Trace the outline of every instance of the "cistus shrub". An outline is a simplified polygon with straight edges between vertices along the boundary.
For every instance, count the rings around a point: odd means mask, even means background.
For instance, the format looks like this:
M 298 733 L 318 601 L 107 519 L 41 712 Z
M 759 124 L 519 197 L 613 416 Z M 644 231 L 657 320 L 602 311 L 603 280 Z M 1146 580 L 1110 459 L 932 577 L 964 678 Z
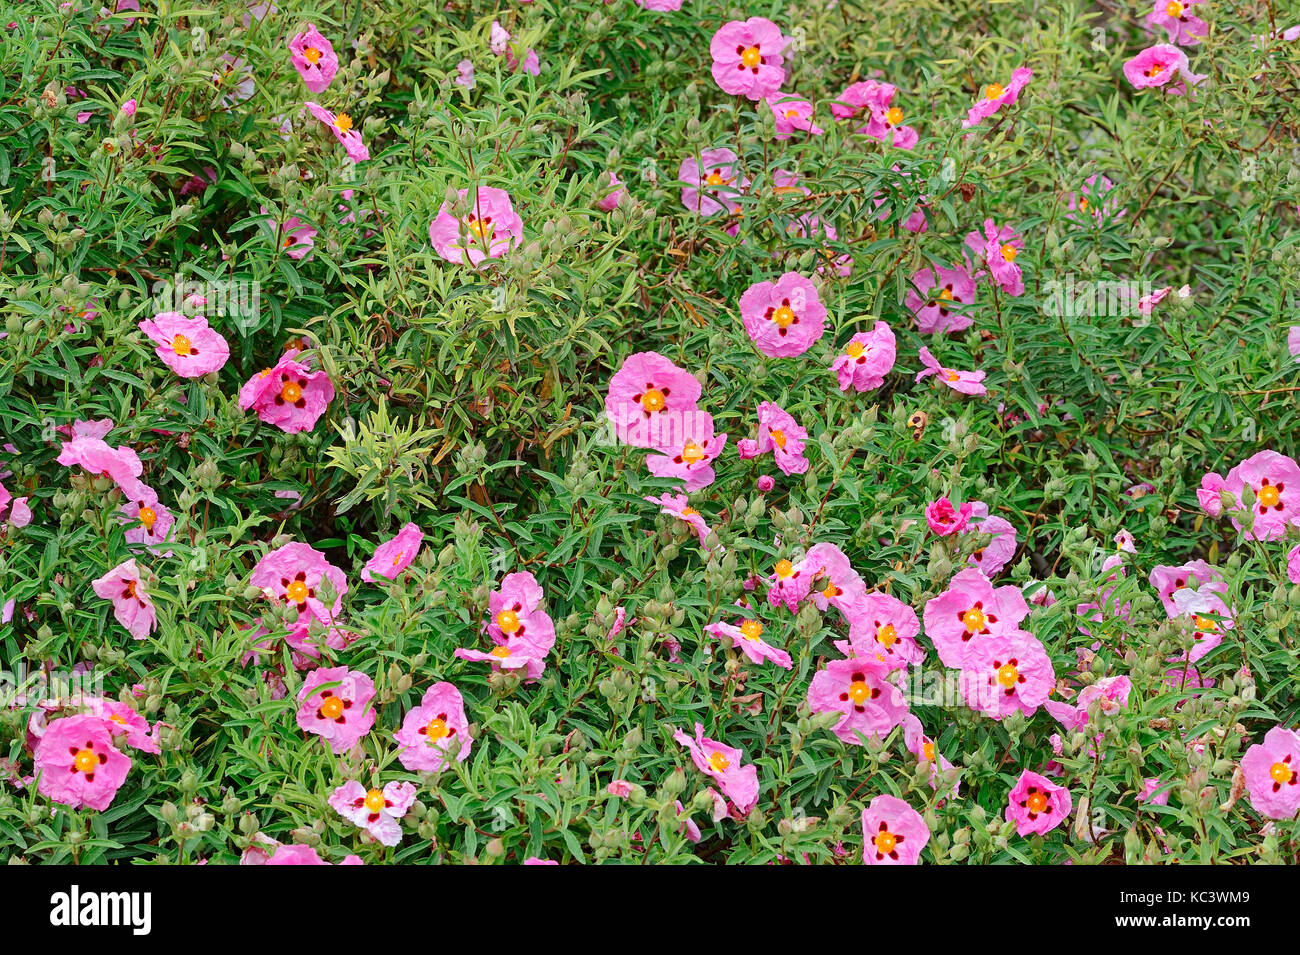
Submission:
M 1275 2 L 821 2 L 736 5 L 707 0 L 195 3 L 27 0 L 0 11 L 0 857 L 30 863 L 1233 863 L 1297 861 L 1300 760 L 1296 695 L 1300 544 L 1296 361 L 1300 353 L 1300 21 Z

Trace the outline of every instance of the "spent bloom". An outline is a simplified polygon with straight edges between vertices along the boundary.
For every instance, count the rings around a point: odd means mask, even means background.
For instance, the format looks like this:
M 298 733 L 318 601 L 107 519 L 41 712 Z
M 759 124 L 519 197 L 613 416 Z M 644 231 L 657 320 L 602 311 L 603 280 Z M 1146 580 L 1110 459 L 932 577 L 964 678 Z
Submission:
M 441 771 L 453 760 L 463 762 L 469 755 L 473 745 L 468 732 L 468 722 L 462 696 L 457 688 L 449 682 L 440 682 L 430 687 L 423 696 L 419 705 L 406 713 L 401 727 L 394 735 L 394 739 L 402 747 L 398 754 L 399 761 L 408 770 L 433 773 Z
M 972 502 L 972 522 L 964 534 L 986 534 L 991 536 L 988 543 L 972 551 L 967 560 L 967 565 L 978 568 L 988 577 L 996 576 L 1013 559 L 1018 546 L 1016 527 L 1004 518 L 989 515 L 988 506 L 982 502 Z
M 172 370 L 182 377 L 193 378 L 217 371 L 223 367 L 229 356 L 229 347 L 224 337 L 209 326 L 207 319 L 201 316 L 190 318 L 178 312 L 160 312 L 151 319 L 142 319 L 138 326 L 155 343 L 157 356 Z
M 841 390 L 847 392 L 851 388 L 859 393 L 881 387 L 896 361 L 896 340 L 893 332 L 885 321 L 877 320 L 870 331 L 855 333 L 846 345 L 844 350 L 832 360 L 831 366 Z
M 794 272 L 786 272 L 776 282 L 762 281 L 751 285 L 741 296 L 739 306 L 745 330 L 763 354 L 773 357 L 793 357 L 804 353 L 822 336 L 827 312 L 812 282 Z
M 368 789 L 356 780 L 351 780 L 334 790 L 327 801 L 341 816 L 365 830 L 380 844 L 391 847 L 398 845 L 401 839 L 400 818 L 406 815 L 416 799 L 416 788 L 409 782 L 390 782 L 381 789 L 373 788 Z
M 337 755 L 351 750 L 374 725 L 376 714 L 370 703 L 376 694 L 373 682 L 366 674 L 341 667 L 315 669 L 308 674 L 298 694 L 299 706 L 296 717 L 299 727 L 306 732 L 321 736 Z
M 752 17 L 744 21 L 730 21 L 717 30 L 710 43 L 710 53 L 713 59 L 712 74 L 721 89 L 730 95 L 742 95 L 753 101 L 757 101 L 777 92 L 785 80 L 784 60 L 781 54 L 788 41 L 774 23 L 762 17 Z
M 288 349 L 275 365 L 252 376 L 241 389 L 239 397 L 240 409 L 254 410 L 263 422 L 273 425 L 290 434 L 312 430 L 336 393 L 334 387 L 326 371 L 312 371 L 309 364 L 296 360 L 299 349 Z

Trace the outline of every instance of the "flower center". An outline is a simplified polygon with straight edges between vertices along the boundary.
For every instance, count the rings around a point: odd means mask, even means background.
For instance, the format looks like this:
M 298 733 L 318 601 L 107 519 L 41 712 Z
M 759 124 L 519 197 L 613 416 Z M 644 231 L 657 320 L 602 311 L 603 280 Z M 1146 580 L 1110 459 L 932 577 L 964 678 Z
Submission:
M 774 311 L 772 317 L 773 322 L 780 328 L 784 329 L 790 326 L 794 321 L 796 316 L 792 309 L 783 305 Z
M 86 748 L 76 752 L 74 756 L 74 766 L 77 771 L 88 774 L 94 771 L 98 765 L 98 758 L 92 749 Z
M 927 740 L 923 745 L 922 749 L 925 759 L 929 762 L 935 762 L 936 750 L 935 744 L 931 741 Z
M 1008 244 L 1001 247 L 1001 254 L 1005 262 L 1013 262 L 1018 254 L 1018 250 L 1013 246 Z
M 692 440 L 686 443 L 683 448 L 682 455 L 683 460 L 689 464 L 695 463 L 704 459 L 706 453 L 702 447 L 696 442 Z
M 945 301 L 951 301 L 955 296 L 950 288 L 945 287 L 939 294 L 938 299 Z
M 1198 631 L 1209 632 L 1217 632 L 1217 626 L 1215 621 L 1198 615 L 1194 615 L 1193 619 L 1195 626 Z
M 495 234 L 494 227 L 483 219 L 472 216 L 466 220 L 467 229 L 481 242 L 488 242 Z
M 886 829 L 878 833 L 874 839 L 874 844 L 879 853 L 888 855 L 894 851 L 897 843 L 897 837 Z
M 795 108 L 790 108 L 785 111 L 785 118 L 790 119 L 794 119 L 799 117 L 799 110 Z
M 891 624 L 887 623 L 877 629 L 877 641 L 887 647 L 891 647 L 898 639 L 896 628 Z
M 856 341 L 851 341 L 846 348 L 846 352 L 850 358 L 858 358 L 865 352 L 865 346 L 862 342 Z
M 851 683 L 848 693 L 850 698 L 854 704 L 861 705 L 869 699 L 872 691 L 865 681 L 860 680 L 856 680 Z
M 1080 198 L 1078 204 L 1081 211 L 1087 211 L 1089 199 L 1085 196 Z
M 763 626 L 760 622 L 753 620 L 745 620 L 740 626 L 740 630 L 743 637 L 747 640 L 754 641 L 758 640 L 763 632 Z
M 960 380 L 960 376 L 958 372 L 950 370 L 946 372 L 946 380 L 950 382 L 954 382 Z
M 1045 794 L 1037 791 L 1030 795 L 1027 801 L 1027 808 L 1036 814 L 1044 812 L 1048 807 L 1048 800 Z
M 1259 490 L 1256 496 L 1260 504 L 1266 507 L 1275 507 L 1279 502 L 1280 495 L 1276 487 L 1271 485 L 1264 485 Z
M 385 797 L 381 790 L 372 788 L 367 793 L 364 800 L 365 808 L 372 813 L 377 813 L 384 809 L 385 805 Z
M 393 557 L 392 565 L 395 567 L 399 565 L 404 555 L 404 552 L 399 552 Z
M 1154 77 L 1159 75 L 1163 70 L 1163 65 L 1156 63 L 1145 71 L 1145 75 L 1149 77 Z
M 1166 6 L 1165 11 L 1168 16 L 1176 18 L 1180 18 L 1184 10 L 1183 4 L 1177 0 L 1171 0 Z
M 496 646 L 490 653 L 490 655 L 501 659 L 508 658 L 512 652 L 508 646 Z
M 435 718 L 426 725 L 425 734 L 428 741 L 435 742 L 445 738 L 448 734 L 448 728 L 445 721 L 441 718 Z
M 139 509 L 138 517 L 142 526 L 148 531 L 152 531 L 157 519 L 156 511 L 152 507 L 144 506 Z
M 899 125 L 902 121 L 903 117 L 903 112 L 900 107 L 895 106 L 890 108 L 887 112 L 885 117 L 888 124 L 895 126 Z
M 296 580 L 290 583 L 286 589 L 286 595 L 291 602 L 298 604 L 303 603 L 307 598 L 309 594 L 309 589 L 304 581 Z
M 322 57 L 321 51 L 311 47 L 306 47 L 303 52 L 303 57 L 312 65 L 316 65 Z
M 962 615 L 962 620 L 968 633 L 972 634 L 981 631 L 985 628 L 987 621 L 987 617 L 979 607 L 972 607 Z
M 793 574 L 794 570 L 793 564 L 788 560 L 783 559 L 775 565 L 775 572 L 778 577 L 784 579 L 789 577 Z
M 997 672 L 997 680 L 1004 688 L 1011 689 L 1017 684 L 1019 677 L 1018 670 L 1015 664 L 1011 663 L 1007 663 L 1000 667 Z
M 520 628 L 520 621 L 517 613 L 512 610 L 505 610 L 500 612 L 496 616 L 496 621 L 497 625 L 504 633 L 511 634 L 517 632 Z
M 986 99 L 991 100 L 997 99 L 1003 95 L 1005 91 L 1004 87 L 1001 84 L 995 83 L 989 85 L 986 89 Z
M 190 339 L 184 334 L 176 334 L 173 339 L 172 346 L 173 351 L 179 356 L 185 357 L 190 355 L 192 351 L 192 344 Z
M 342 715 L 344 708 L 344 704 L 342 699 L 336 696 L 329 696 L 323 703 L 320 709 L 321 715 L 329 719 L 337 719 Z
M 725 184 L 728 180 L 719 171 L 715 170 L 706 177 L 705 181 L 706 185 L 717 186 Z
M 337 113 L 335 119 L 335 128 L 341 133 L 345 134 L 353 129 L 353 121 L 347 113 Z
M 689 506 L 682 509 L 680 513 L 683 518 L 695 516 L 699 516 L 699 511 Z
M 748 68 L 752 69 L 758 66 L 761 61 L 761 54 L 758 46 L 751 46 L 744 50 L 741 56 L 741 62 Z
M 730 765 L 730 761 L 722 752 L 714 752 L 709 758 L 709 762 L 713 769 L 720 772 L 725 771 Z
M 296 382 L 290 381 L 284 383 L 281 390 L 280 396 L 286 403 L 295 404 L 302 399 L 302 388 Z
M 666 404 L 666 397 L 662 391 L 656 388 L 650 388 L 643 395 L 641 399 L 642 408 L 649 412 L 654 412 L 662 410 Z
M 1289 783 L 1292 778 L 1293 774 L 1290 768 L 1282 762 L 1275 762 L 1270 769 L 1270 776 L 1276 783 L 1283 784 Z
M 778 448 L 784 450 L 786 446 L 787 440 L 783 431 L 779 429 L 773 429 L 770 433 L 772 439 Z

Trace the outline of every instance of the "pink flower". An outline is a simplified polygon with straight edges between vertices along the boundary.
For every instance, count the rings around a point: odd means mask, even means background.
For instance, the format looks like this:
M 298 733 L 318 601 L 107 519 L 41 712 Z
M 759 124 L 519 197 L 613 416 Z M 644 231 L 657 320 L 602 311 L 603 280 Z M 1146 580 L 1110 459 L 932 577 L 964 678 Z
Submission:
M 112 737 L 122 737 L 126 745 L 144 752 L 155 754 L 160 753 L 160 747 L 156 737 L 157 726 L 151 731 L 148 721 L 129 706 L 120 702 L 99 697 L 90 697 L 86 702 L 89 714 L 102 720 L 106 728 Z
M 795 131 L 804 131 L 813 136 L 821 135 L 824 131 L 813 123 L 814 106 L 810 101 L 784 93 L 777 92 L 765 97 L 765 102 L 770 109 L 775 120 L 775 139 L 782 140 L 789 139 Z
M 965 529 L 973 513 L 973 506 L 971 502 L 964 502 L 957 509 L 947 497 L 941 497 L 925 507 L 925 516 L 931 531 L 940 537 L 962 532 Z
M 156 612 L 142 581 L 139 570 L 133 558 L 119 564 L 105 574 L 92 582 L 92 588 L 100 598 L 112 600 L 115 619 L 137 640 L 144 640 L 156 626 Z
M 1149 573 L 1149 582 L 1158 592 L 1167 615 L 1172 618 L 1181 613 L 1173 599 L 1176 592 L 1191 585 L 1193 581 L 1200 585 L 1202 590 L 1207 584 L 1210 589 L 1226 593 L 1227 587 L 1218 568 L 1198 559 L 1179 566 L 1157 565 Z
M 863 811 L 861 816 L 864 842 L 863 859 L 866 865 L 918 865 L 920 853 L 929 840 L 930 832 L 922 816 L 903 800 L 893 796 L 884 794 L 874 797 Z
M 279 845 L 271 855 L 261 864 L 278 866 L 285 865 L 331 865 L 335 864 L 323 859 L 315 849 L 306 845 Z M 353 854 L 348 854 L 339 865 L 363 865 L 361 859 Z M 249 864 L 259 864 L 254 862 Z
M 1055 685 L 1056 677 L 1049 658 L 1040 641 L 1030 634 L 1018 629 L 1002 633 L 998 638 L 974 642 L 969 646 L 964 659 L 961 683 L 967 705 L 996 719 L 1002 719 L 1019 710 L 1029 717 L 1047 700 Z
M 1032 834 L 1044 834 L 1057 826 L 1069 813 L 1072 807 L 1072 799 L 1067 788 L 1056 785 L 1037 773 L 1025 769 L 1009 794 L 1005 818 L 1016 823 L 1017 833 L 1022 837 Z
M 1257 812 L 1270 819 L 1292 819 L 1300 808 L 1300 735 L 1292 730 L 1276 726 L 1269 730 L 1262 742 L 1249 747 L 1240 762 L 1251 803 Z
M 471 59 L 462 59 L 457 65 L 457 78 L 452 82 L 468 90 L 474 89 L 476 84 L 474 67 Z
M 921 762 L 930 764 L 930 781 L 932 788 L 937 789 L 938 776 L 941 772 L 952 768 L 951 762 L 938 752 L 937 745 L 934 740 L 926 735 L 919 719 L 909 713 L 904 719 L 904 742 L 907 749 Z M 957 797 L 960 787 L 960 782 L 954 784 L 951 795 Z
M 298 72 L 310 92 L 319 93 L 326 89 L 338 71 L 338 59 L 330 41 L 316 30 L 314 24 L 308 24 L 305 30 L 292 38 L 289 43 L 292 64 Z
M 617 208 L 621 201 L 625 191 L 622 187 L 622 182 L 612 170 L 608 173 L 609 181 L 606 187 L 608 190 L 596 204 L 601 211 L 610 212 Z
M 1021 67 L 1013 70 L 1010 82 L 1005 86 L 998 83 L 993 83 L 984 89 L 982 98 L 969 109 L 967 117 L 963 122 L 963 128 L 971 128 L 980 124 L 983 120 L 992 116 L 1004 106 L 1014 104 L 1034 73 L 1030 68 Z
M 617 798 L 629 798 L 638 786 L 625 780 L 618 779 L 612 781 L 607 785 L 606 790 L 608 794 Z
M 746 619 L 738 626 L 722 622 L 713 623 L 705 626 L 705 632 L 740 651 L 753 663 L 760 664 L 769 660 L 781 667 L 788 670 L 792 669 L 792 659 L 788 653 L 767 643 L 762 637 L 764 630 L 762 623 L 756 620 Z
M 120 513 L 126 528 L 124 536 L 128 543 L 144 545 L 152 549 L 158 549 L 169 541 L 171 530 L 175 520 L 169 509 L 161 504 L 155 491 L 143 483 L 137 482 L 133 497 L 125 501 L 120 508 Z M 170 556 L 171 552 L 159 550 L 160 556 Z
M 1232 469 L 1225 478 L 1213 472 L 1205 476 L 1197 493 L 1202 509 L 1212 517 L 1218 517 L 1221 510 L 1221 491 L 1227 491 L 1236 497 L 1237 504 L 1229 514 L 1232 524 L 1246 539 L 1269 540 L 1281 538 L 1300 514 L 1300 467 L 1291 457 L 1265 449 L 1253 455 Z M 1254 499 L 1249 512 L 1250 527 L 1246 530 L 1243 522 L 1248 516 L 1242 508 L 1243 491 L 1248 486 L 1253 493 Z
M 720 213 L 734 213 L 740 211 L 734 198 L 744 192 L 750 181 L 740 174 L 736 154 L 728 149 L 720 148 L 701 151 L 698 160 L 692 156 L 683 160 L 679 166 L 678 181 L 684 183 L 681 195 L 682 204 L 689 210 L 703 216 L 711 216 Z
M 406 815 L 416 799 L 416 788 L 409 782 L 389 782 L 382 790 L 374 788 L 367 790 L 359 781 L 351 780 L 334 790 L 327 802 L 347 820 L 364 829 L 380 844 L 391 847 L 400 844 L 402 834 L 399 819 Z
M 122 104 L 121 113 L 126 116 L 130 117 L 136 113 L 138 105 L 137 100 L 131 99 Z
M 1197 590 L 1186 588 L 1175 591 L 1172 598 L 1178 612 L 1177 616 L 1191 618 L 1193 626 L 1193 646 L 1188 655 L 1188 660 L 1193 663 L 1197 662 L 1223 641 L 1224 631 L 1235 627 L 1232 612 L 1219 594 L 1212 588 L 1204 587 Z
M 775 479 L 770 475 L 763 474 L 759 476 L 756 481 L 756 488 L 761 493 L 767 493 L 771 491 L 775 488 Z
M 456 687 L 448 682 L 439 682 L 426 690 L 420 704 L 405 715 L 401 728 L 394 734 L 394 738 L 401 747 L 397 757 L 404 767 L 412 771 L 436 773 L 444 769 L 453 759 L 462 762 L 469 757 L 472 745 L 468 730 L 469 725 L 462 696 Z
M 207 319 L 201 316 L 189 318 L 178 312 L 160 312 L 151 319 L 142 319 L 138 326 L 156 345 L 156 354 L 171 369 L 183 378 L 193 378 L 217 371 L 223 367 L 229 356 L 229 348 L 225 338 L 209 326 Z
M 373 583 L 376 576 L 392 580 L 412 564 L 420 550 L 424 534 L 415 523 L 408 523 L 393 537 L 379 545 L 361 573 L 362 580 Z
M 655 450 L 662 452 L 648 455 L 645 462 L 651 473 L 658 477 L 683 479 L 685 491 L 694 492 L 712 484 L 715 478 L 712 462 L 722 453 L 728 439 L 727 434 L 715 435 L 712 416 L 697 410 L 672 418 L 661 415 L 658 423 L 667 426 L 673 423 L 681 427 L 672 444 L 665 444 Z M 672 436 L 666 433 L 670 428 L 664 427 L 659 429 L 658 439 L 665 442 Z
M 696 404 L 701 392 L 701 385 L 695 376 L 656 352 L 639 352 L 629 356 L 611 378 L 605 402 L 606 415 L 614 426 L 619 440 L 637 447 L 664 449 L 684 444 L 687 432 L 698 433 L 703 422 L 694 418 L 698 413 Z
M 722 90 L 731 95 L 742 95 L 755 102 L 777 92 L 785 79 L 782 52 L 788 41 L 774 23 L 762 17 L 752 17 L 745 21 L 730 21 L 717 30 L 710 43 L 710 52 L 713 60 L 712 75 Z
M 429 228 L 430 240 L 435 250 L 447 262 L 477 266 L 486 258 L 501 258 L 512 248 L 518 248 L 523 236 L 523 221 L 514 209 L 508 192 L 498 188 L 482 186 L 476 189 L 471 200 L 469 189 L 458 190 L 459 204 L 468 210 L 461 219 L 453 215 L 449 204 L 444 202 Z
M 992 218 L 985 220 L 982 235 L 978 230 L 967 235 L 966 244 L 985 262 L 994 283 L 1012 297 L 1022 295 L 1025 289 L 1020 266 L 1014 262 L 1024 245 L 1024 239 L 1010 226 L 997 227 Z
M 1155 0 L 1154 7 L 1144 20 L 1149 30 L 1164 28 L 1170 43 L 1192 46 L 1199 45 L 1202 38 L 1208 35 L 1209 27 L 1205 21 L 1189 13 L 1190 9 L 1202 0 Z
M 757 439 L 742 439 L 737 446 L 741 459 L 751 459 L 769 451 L 773 453 L 778 468 L 787 475 L 802 474 L 808 470 L 809 462 L 803 453 L 808 432 L 796 422 L 794 418 L 774 403 L 765 401 L 758 406 L 759 429 Z
M 833 544 L 823 542 L 812 545 L 799 563 L 797 571 L 807 577 L 806 596 L 810 596 L 817 607 L 822 610 L 833 604 L 851 622 L 855 613 L 860 609 L 859 602 L 866 594 L 865 584 L 843 551 Z
M 703 724 L 695 723 L 693 739 L 680 729 L 674 731 L 674 740 L 688 749 L 697 768 L 719 784 L 720 788 L 741 814 L 747 814 L 757 801 L 759 789 L 756 766 L 742 766 L 743 751 L 703 736 Z
M 856 129 L 856 133 L 865 135 L 902 149 L 911 149 L 920 138 L 915 129 L 902 125 L 904 113 L 900 107 L 892 104 L 897 91 L 894 85 L 871 79 L 850 85 L 831 106 L 832 114 L 838 119 L 848 119 L 865 115 L 868 123 Z
M 312 430 L 334 396 L 334 387 L 326 371 L 311 371 L 309 364 L 295 360 L 300 350 L 290 349 L 283 354 L 275 366 L 266 369 L 249 379 L 241 389 L 239 397 L 239 407 L 244 410 L 254 409 L 261 420 L 291 434 Z
M 855 333 L 846 346 L 844 352 L 832 359 L 831 368 L 836 375 L 840 389 L 846 392 L 851 388 L 860 393 L 881 387 L 896 361 L 896 338 L 886 322 L 878 320 L 870 331 Z
M 349 160 L 355 164 L 369 159 L 370 155 L 359 130 L 354 128 L 354 121 L 349 114 L 341 112 L 336 114 L 313 102 L 306 102 L 306 107 L 313 116 L 329 128 L 338 142 L 344 146 Z
M 1008 521 L 998 516 L 988 516 L 988 506 L 980 502 L 974 502 L 972 515 L 976 520 L 964 534 L 987 534 L 992 536 L 989 543 L 971 553 L 967 561 L 968 566 L 978 568 L 987 576 L 992 577 L 1001 572 L 1014 556 L 1018 546 L 1016 528 Z
M 1300 362 L 1300 326 L 1291 326 L 1288 330 L 1288 336 L 1287 340 L 1288 350 L 1290 354 L 1296 362 Z
M 34 769 L 39 778 L 38 791 L 53 801 L 76 808 L 87 808 L 102 811 L 109 807 L 132 765 L 131 760 L 114 747 L 111 736 L 103 720 L 94 716 L 84 715 L 61 718 L 50 722 L 35 749 Z
M 1165 86 L 1173 81 L 1170 91 L 1180 96 L 1186 89 L 1184 81 L 1195 86 L 1207 77 L 1191 72 L 1187 56 L 1180 48 L 1167 44 L 1156 44 L 1144 50 L 1124 63 L 1123 72 L 1131 84 L 1137 89 Z
M 1288 579 L 1293 583 L 1300 583 L 1300 543 L 1289 551 L 1287 557 L 1287 571 Z
M 900 689 L 888 680 L 889 669 L 876 659 L 862 657 L 831 661 L 810 681 L 806 701 L 813 713 L 838 712 L 843 715 L 832 731 L 844 742 L 851 745 L 862 745 L 862 737 L 885 738 L 894 727 L 899 725 L 909 709 Z
M 317 229 L 296 216 L 289 216 L 278 227 L 279 241 L 285 255 L 295 260 L 302 260 L 308 256 L 314 248 Z M 274 223 L 268 222 L 268 228 L 275 229 Z M 261 211 L 265 214 L 266 210 L 263 206 Z
M 307 676 L 298 694 L 300 704 L 296 717 L 299 727 L 306 732 L 321 736 L 337 755 L 352 750 L 373 726 L 376 718 L 375 710 L 369 705 L 376 693 L 371 678 L 365 674 L 341 667 L 313 669 Z
M 795 564 L 787 559 L 779 560 L 774 567 L 774 571 L 767 579 L 773 583 L 768 592 L 768 601 L 771 606 L 776 607 L 784 605 L 792 612 L 797 612 L 801 602 L 809 596 L 817 571 L 817 567 L 810 567 L 806 558 Z
M 905 298 L 905 304 L 913 312 L 917 327 L 923 334 L 946 333 L 963 330 L 972 324 L 973 318 L 960 310 L 954 310 L 953 306 L 968 306 L 974 302 L 976 295 L 976 282 L 965 269 L 948 269 L 937 265 L 933 268 L 921 268 L 911 276 L 913 290 L 909 290 Z
M 262 589 L 268 598 L 297 608 L 298 614 L 298 625 L 305 625 L 315 620 L 327 625 L 335 623 L 342 608 L 343 596 L 348 590 L 346 577 L 343 571 L 329 562 L 323 553 L 302 542 L 291 542 L 265 555 L 255 567 L 250 578 L 251 585 Z M 330 604 L 325 604 L 322 585 L 327 580 L 332 592 Z
M 775 282 L 764 281 L 753 284 L 741 296 L 739 306 L 746 332 L 763 354 L 773 357 L 795 357 L 807 351 L 823 334 L 826 309 L 821 303 L 815 286 L 807 279 L 793 272 L 788 272 Z
M 1090 215 L 1098 226 L 1104 226 L 1107 222 L 1121 218 L 1127 214 L 1117 199 L 1107 198 L 1116 186 L 1107 176 L 1095 174 L 1084 180 L 1084 188 L 1077 194 L 1073 192 L 1068 194 L 1065 218 L 1070 221 L 1081 222 L 1081 215 Z
M 542 608 L 543 592 L 532 573 L 520 572 L 507 575 L 502 581 L 500 588 L 489 595 L 489 618 L 483 627 L 496 645 L 492 651 L 484 652 L 460 648 L 454 651 L 455 657 L 466 660 L 492 663 L 495 668 L 510 670 L 524 669 L 529 682 L 538 679 L 545 669 L 545 658 L 554 645 L 556 637 L 552 620 Z
M 134 490 L 139 484 L 139 477 L 143 472 L 143 466 L 137 454 L 126 445 L 111 449 L 100 437 L 78 436 L 63 444 L 56 462 L 67 467 L 80 466 L 92 475 L 105 475 L 125 490 Z
M 852 612 L 846 614 L 850 622 L 849 641 L 852 656 L 868 658 L 884 664 L 890 671 L 918 664 L 924 659 L 924 651 L 917 639 L 921 630 L 920 622 L 911 606 L 888 594 L 873 591 L 856 599 Z
M 955 574 L 944 592 L 928 601 L 923 612 L 925 629 L 945 666 L 962 669 L 973 648 L 987 642 L 995 646 L 1000 645 L 1002 637 L 1016 631 L 1030 611 L 1021 591 L 1017 587 L 1009 585 L 995 588 L 979 569 L 967 568 Z
M 1136 794 L 1136 800 L 1139 804 L 1149 802 L 1154 805 L 1168 805 L 1170 793 L 1168 789 L 1158 795 L 1152 795 L 1165 784 L 1158 778 L 1148 778 L 1144 780 L 1143 790 Z
M 1132 687 L 1129 677 L 1120 675 L 1101 679 L 1080 691 L 1073 704 L 1049 699 L 1044 702 L 1044 708 L 1068 731 L 1082 730 L 1089 722 L 1089 707 L 1095 701 L 1099 701 L 1102 712 L 1112 714 L 1126 708 Z
M 693 529 L 706 553 L 710 550 L 705 543 L 711 530 L 698 510 L 690 506 L 688 496 L 684 494 L 673 495 L 665 493 L 658 498 L 650 496 L 643 498 L 648 502 L 659 505 L 661 509 L 661 513 L 669 515 L 685 522 Z
M 916 374 L 916 383 L 932 375 L 938 376 L 938 380 L 958 393 L 976 396 L 981 396 L 987 394 L 987 389 L 983 382 L 986 375 L 984 371 L 969 371 L 950 369 L 939 364 L 927 347 L 921 346 L 919 353 L 924 369 Z

